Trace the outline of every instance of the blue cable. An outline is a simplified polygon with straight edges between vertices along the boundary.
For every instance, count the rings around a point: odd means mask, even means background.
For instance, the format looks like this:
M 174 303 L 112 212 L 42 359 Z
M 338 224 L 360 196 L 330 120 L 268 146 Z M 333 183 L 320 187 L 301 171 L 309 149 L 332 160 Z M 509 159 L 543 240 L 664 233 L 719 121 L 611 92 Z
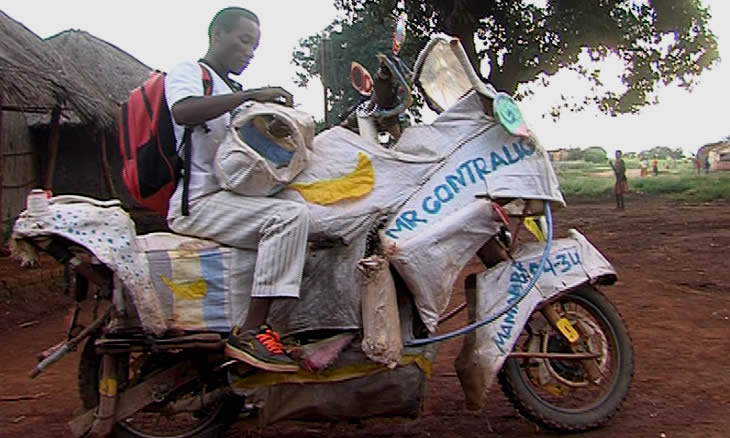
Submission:
M 437 336 L 428 338 L 411 340 L 404 343 L 404 346 L 409 347 L 425 345 L 442 341 L 466 334 L 476 329 L 492 322 L 503 316 L 514 307 L 518 306 L 529 293 L 536 283 L 541 275 L 549 257 L 552 244 L 553 232 L 551 210 L 549 201 L 545 203 L 545 216 L 547 224 L 547 237 L 544 251 L 536 275 L 532 277 L 525 289 L 514 303 L 508 305 L 500 311 L 490 316 L 483 320 L 475 322 L 457 330 Z

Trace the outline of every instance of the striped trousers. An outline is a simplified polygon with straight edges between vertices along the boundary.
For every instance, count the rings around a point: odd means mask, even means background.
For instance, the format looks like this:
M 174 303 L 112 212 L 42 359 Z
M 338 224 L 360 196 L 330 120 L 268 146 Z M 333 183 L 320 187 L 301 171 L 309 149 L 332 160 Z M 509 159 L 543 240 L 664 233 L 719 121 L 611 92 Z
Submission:
M 251 296 L 257 298 L 291 297 L 298 298 L 306 252 L 309 223 L 309 211 L 305 205 L 286 200 L 264 197 L 247 197 L 224 190 L 190 201 L 189 216 L 168 217 L 168 225 L 176 233 L 209 239 L 231 247 L 257 250 L 257 255 Z

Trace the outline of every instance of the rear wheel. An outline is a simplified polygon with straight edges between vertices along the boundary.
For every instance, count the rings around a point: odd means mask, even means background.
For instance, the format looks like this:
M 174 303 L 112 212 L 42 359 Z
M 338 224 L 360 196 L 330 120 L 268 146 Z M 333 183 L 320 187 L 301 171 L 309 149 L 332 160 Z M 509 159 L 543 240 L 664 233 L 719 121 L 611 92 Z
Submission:
M 572 359 L 511 358 L 506 361 L 499 375 L 499 381 L 504 393 L 521 414 L 544 427 L 557 431 L 568 432 L 589 430 L 603 425 L 618 411 L 629 392 L 633 375 L 633 352 L 630 338 L 624 323 L 617 311 L 604 295 L 591 286 L 586 286 L 560 298 L 556 304 L 562 316 L 567 318 L 580 335 L 578 348 L 584 352 L 598 354 L 597 358 L 591 359 L 599 372 L 599 378 L 591 379 L 584 361 Z M 540 312 L 534 312 L 520 335 L 514 350 L 519 352 L 572 354 L 574 350 L 561 334 L 550 325 Z
M 227 384 L 224 374 L 203 380 L 197 379 L 168 394 L 162 401 L 153 403 L 133 415 L 118 422 L 114 427 L 112 435 L 121 438 L 178 438 L 199 437 L 203 438 L 216 437 L 236 420 L 243 406 L 244 399 L 227 395 L 202 406 L 200 402 L 203 396 L 225 388 Z M 132 353 L 118 355 L 117 368 L 119 393 L 151 376 L 191 356 L 184 353 Z M 101 371 L 102 357 L 95 352 L 94 346 L 95 338 L 90 337 L 82 352 L 79 365 L 78 378 L 80 398 L 85 409 L 90 409 L 98 405 L 98 390 Z M 196 406 L 195 409 L 174 409 L 184 405 Z

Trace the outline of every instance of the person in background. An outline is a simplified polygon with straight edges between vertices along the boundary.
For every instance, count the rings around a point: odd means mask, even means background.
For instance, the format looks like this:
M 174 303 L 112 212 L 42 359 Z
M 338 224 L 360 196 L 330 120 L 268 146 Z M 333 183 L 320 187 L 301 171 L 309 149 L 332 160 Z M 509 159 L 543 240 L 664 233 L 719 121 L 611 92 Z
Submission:
M 609 162 L 613 170 L 616 180 L 614 188 L 614 192 L 616 199 L 616 209 L 624 210 L 624 199 L 623 195 L 628 192 L 628 186 L 626 174 L 626 167 L 623 159 L 621 150 L 617 150 L 615 154 L 616 159 L 615 162 Z
M 652 167 L 652 171 L 654 176 L 658 176 L 658 162 L 656 158 L 655 157 L 652 161 L 651 165 Z
M 704 162 L 705 174 L 709 174 L 710 172 L 710 166 L 711 168 L 709 157 L 709 152 L 705 157 Z
M 640 175 L 642 178 L 648 176 L 648 168 L 649 166 L 648 159 L 645 158 L 641 160 L 640 165 Z
M 702 166 L 702 162 L 699 156 L 699 155 L 693 158 L 695 159 L 693 160 L 696 167 L 697 173 L 698 175 L 701 174 Z

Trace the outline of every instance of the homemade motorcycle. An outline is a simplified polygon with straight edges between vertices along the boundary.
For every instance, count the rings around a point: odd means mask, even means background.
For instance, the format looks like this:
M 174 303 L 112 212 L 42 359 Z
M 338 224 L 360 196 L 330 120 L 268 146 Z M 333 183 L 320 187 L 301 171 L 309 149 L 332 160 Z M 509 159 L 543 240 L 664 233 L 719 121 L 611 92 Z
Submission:
M 495 377 L 511 402 L 525 417 L 556 431 L 580 431 L 600 426 L 617 412 L 629 391 L 633 373 L 632 341 L 617 311 L 595 285 L 614 283 L 616 272 L 596 248 L 576 230 L 563 239 L 552 239 L 551 207 L 564 204 L 548 157 L 522 119 L 515 102 L 477 78 L 458 40 L 439 34 L 423 49 L 412 71 L 395 55 L 379 55 L 380 68 L 374 79 L 362 70 L 352 72 L 363 95 L 370 95 L 373 81 L 382 89 L 355 112 L 356 122 L 318 134 L 308 152 L 308 164 L 292 183 L 274 195 L 309 205 L 312 218 L 310 245 L 300 299 L 273 305 L 269 321 L 283 334 L 286 349 L 303 367 L 298 373 L 277 374 L 253 369 L 225 359 L 222 350 L 230 327 L 246 311 L 255 253 L 226 248 L 212 242 L 166 233 L 136 235 L 132 221 L 118 203 L 68 195 L 48 198 L 42 192 L 29 195 L 28 208 L 16 222 L 12 238 L 14 254 L 31 264 L 39 251 L 45 251 L 70 268 L 74 302 L 65 340 L 41 354 L 32 378 L 69 352 L 81 348 L 78 376 L 79 392 L 85 412 L 69 422 L 75 436 L 214 437 L 237 419 L 267 424 L 282 420 L 343 421 L 385 416 L 418 417 L 439 341 L 463 334 L 467 337 L 455 364 L 469 408 L 478 410 Z M 450 317 L 451 291 L 460 272 L 475 255 L 484 263 L 485 272 L 467 277 L 465 289 L 469 325 L 456 333 L 439 333 L 439 324 Z M 433 123 L 397 129 L 387 122 L 407 110 L 414 84 L 437 115 Z M 92 322 L 82 326 L 79 316 L 82 303 L 92 302 Z M 230 135 L 242 139 L 242 114 L 232 123 Z M 383 94 L 395 99 L 395 105 L 382 105 Z M 394 48 L 403 43 L 400 29 Z

